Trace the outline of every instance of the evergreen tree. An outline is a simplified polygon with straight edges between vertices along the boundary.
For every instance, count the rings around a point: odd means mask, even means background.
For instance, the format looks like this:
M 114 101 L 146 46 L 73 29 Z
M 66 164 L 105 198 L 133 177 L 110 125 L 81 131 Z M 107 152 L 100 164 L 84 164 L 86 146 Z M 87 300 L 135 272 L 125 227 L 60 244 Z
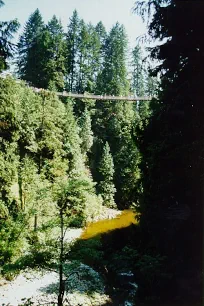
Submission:
M 101 54 L 103 57 L 104 53 L 105 44 L 107 37 L 107 33 L 105 28 L 102 22 L 100 20 L 99 24 L 98 22 L 95 28 L 96 32 L 97 33 L 100 40 L 101 50 Z
M 65 45 L 63 29 L 61 24 L 54 15 L 50 22 L 45 27 L 38 9 L 30 17 L 26 25 L 24 32 L 20 38 L 19 45 L 19 56 L 18 61 L 19 73 L 22 79 L 29 81 L 32 84 L 37 87 L 54 89 L 55 90 L 63 90 L 64 86 L 65 62 Z
M 78 48 L 78 57 L 79 55 L 78 64 L 78 83 L 77 90 L 79 93 L 88 92 L 95 92 L 96 80 L 100 67 L 100 58 L 101 46 L 100 39 L 94 27 L 90 24 L 86 25 L 82 19 L 80 22 L 79 43 Z
M 145 94 L 150 97 L 155 97 L 157 96 L 159 81 L 157 77 L 156 76 L 152 76 L 150 71 L 148 74 L 147 72 L 146 79 Z M 152 70 L 150 67 L 148 70 Z
M 135 119 L 135 113 L 132 104 L 126 102 L 116 101 L 109 101 L 103 102 L 97 101 L 96 106 L 96 111 L 94 116 L 93 125 L 94 135 L 97 137 L 93 147 L 94 160 L 92 166 L 95 180 L 99 181 L 99 176 L 93 168 L 97 168 L 97 158 L 96 154 L 101 154 L 102 147 L 101 149 L 100 139 L 104 142 L 108 141 L 111 147 L 115 168 L 115 183 L 116 189 L 115 200 L 119 208 L 129 207 L 133 199 L 133 195 L 137 190 L 137 184 L 140 174 L 138 166 L 140 157 L 136 144 L 133 142 L 132 135 L 133 124 Z M 105 58 L 102 72 L 98 75 L 97 91 L 108 94 L 119 95 L 127 94 L 128 88 L 126 62 L 127 41 L 124 28 L 117 23 L 111 30 L 106 40 L 105 51 Z M 131 178 L 131 184 L 128 182 Z
M 151 108 L 151 103 L 148 101 L 139 101 L 138 106 L 137 104 L 137 109 L 136 111 L 138 116 L 136 116 L 135 120 L 135 124 L 136 130 L 138 127 L 140 131 L 145 129 L 148 124 L 149 120 L 149 119 L 151 116 L 152 111 Z M 135 133 L 137 134 L 137 132 L 140 134 L 139 130 Z
M 20 37 L 18 45 L 18 57 L 17 61 L 18 69 L 18 73 L 21 79 L 25 80 L 36 86 L 38 85 L 39 74 L 41 70 L 41 62 L 42 58 L 38 56 L 40 52 L 36 46 L 38 39 L 42 32 L 44 28 L 44 23 L 41 15 L 38 9 L 33 13 L 31 14 L 25 26 L 23 34 Z
M 79 128 L 77 124 L 76 120 L 74 116 L 73 107 L 71 101 L 68 101 L 66 107 L 64 127 L 63 140 L 63 148 L 65 152 L 65 158 L 67 159 L 68 163 L 68 172 L 70 176 L 75 175 L 80 176 L 80 175 L 84 170 L 84 166 L 83 159 L 81 151 L 81 142 L 82 142 L 79 135 Z
M 91 124 L 91 117 L 89 112 L 86 108 L 82 117 L 80 121 L 80 128 L 81 126 L 80 135 L 82 141 L 81 145 L 82 151 L 83 154 L 87 154 L 90 150 L 93 144 L 93 134 Z
M 55 222 L 57 212 L 53 196 L 55 187 L 64 182 L 85 182 L 89 190 L 80 190 L 80 185 L 73 190 L 70 196 L 67 217 L 72 224 L 81 226 L 88 217 L 94 216 L 101 208 L 102 202 L 96 194 L 94 184 L 89 170 L 85 164 L 84 157 L 81 151 L 81 140 L 79 136 L 79 128 L 73 113 L 72 102 L 62 103 L 54 94 L 43 91 L 38 95 L 23 83 L 16 83 L 12 78 L 0 79 L 0 97 L 1 101 L 0 110 L 2 114 L 0 121 L 0 204 L 0 235 L 5 239 L 4 243 L 0 240 L 0 261 L 3 265 L 6 261 L 13 261 L 15 256 L 20 255 L 24 252 L 22 245 L 26 235 L 31 238 L 34 230 L 36 236 L 42 225 L 46 227 L 49 222 Z
M 48 34 L 49 39 L 48 44 L 46 47 L 48 50 L 48 56 L 45 69 L 47 77 L 47 87 L 45 88 L 49 88 L 56 91 L 61 91 L 64 89 L 65 83 L 64 85 L 65 67 L 65 50 L 66 46 L 64 38 L 64 33 L 63 28 L 61 22 L 57 19 L 55 15 L 54 15 L 52 19 L 49 21 L 47 28 Z
M 107 141 L 104 146 L 102 155 L 99 167 L 99 171 L 101 178 L 101 179 L 98 185 L 98 189 L 103 199 L 104 205 L 105 205 L 112 208 L 116 207 L 114 200 L 115 188 L 113 181 L 114 169 L 114 165 L 112 156 L 110 151 L 110 147 Z
M 148 1 L 146 8 L 139 0 L 136 9 L 141 13 L 153 12 L 153 17 L 149 24 L 149 34 L 152 39 L 162 39 L 162 44 L 153 48 L 151 54 L 154 59 L 161 60 L 161 64 L 153 71 L 155 75 L 159 71 L 161 75 L 161 88 L 152 118 L 145 131 L 141 140 L 141 148 L 144 159 L 142 165 L 144 194 L 142 207 L 143 211 L 141 222 L 144 231 L 147 230 L 150 239 L 159 253 L 167 256 L 168 261 L 167 265 L 174 279 L 179 279 L 185 275 L 185 280 L 193 279 L 198 294 L 192 295 L 193 287 L 187 291 L 182 292 L 181 287 L 177 287 L 178 292 L 186 298 L 186 294 L 192 297 L 194 303 L 196 296 L 199 300 L 201 291 L 200 283 L 192 275 L 202 270 L 202 254 L 201 247 L 202 243 L 203 209 L 203 167 L 202 163 L 203 157 L 203 119 L 204 108 L 201 100 L 202 92 L 203 56 L 204 44 L 200 30 L 203 26 L 203 4 L 199 1 L 161 1 Z
M 95 184 L 93 181 L 90 171 L 85 162 L 82 149 L 83 149 L 83 139 L 80 138 L 80 129 L 75 118 L 73 111 L 73 106 L 70 100 L 66 105 L 66 110 L 64 119 L 63 140 L 63 151 L 64 149 L 63 157 L 66 164 L 66 175 L 65 181 L 68 180 L 68 185 L 70 181 L 77 182 L 85 182 L 86 185 L 89 186 L 89 193 L 84 194 L 83 202 L 80 195 L 78 201 L 74 200 L 69 208 L 69 212 L 68 214 L 71 219 L 79 225 L 81 225 L 88 217 L 96 215 L 100 209 L 102 204 L 100 198 L 96 196 L 95 189 Z M 61 177 L 59 183 L 61 185 Z
M 98 76 L 102 71 L 104 63 L 105 49 L 105 44 L 107 37 L 107 33 L 105 28 L 102 22 L 101 21 L 96 25 L 95 30 L 97 34 L 99 42 L 100 42 L 99 51 L 99 57 L 96 58 L 98 59 L 97 66 L 97 74 L 95 75 Z M 98 46 L 98 42 L 94 45 Z M 96 50 L 98 50 L 97 47 Z M 97 81 L 97 77 L 96 77 L 96 78 Z
M 7 59 L 12 57 L 15 48 L 14 47 L 14 43 L 13 45 L 11 41 L 13 37 L 13 36 L 17 31 L 20 25 L 19 24 L 16 18 L 15 20 L 7 22 L 5 21 L 0 21 L 0 67 L 0 72 L 3 70 L 8 68 L 8 64 Z M 0 9 L 4 3 L 4 2 L 1 0 L 0 3 Z
M 97 92 L 101 94 L 120 95 L 127 93 L 128 89 L 127 75 L 126 62 L 127 42 L 127 38 L 124 27 L 117 23 L 111 30 L 106 40 L 105 45 L 104 68 L 98 76 L 97 85 Z
M 98 34 L 96 30 L 92 24 L 88 24 L 89 40 L 89 44 L 88 61 L 89 69 L 87 85 L 86 91 L 93 93 L 95 92 L 97 77 L 99 73 L 101 68 L 102 56 L 102 46 L 99 35 Z
M 70 18 L 70 22 L 68 26 L 67 39 L 67 53 L 66 60 L 67 58 L 66 68 L 67 88 L 67 90 L 72 92 L 76 91 L 77 74 L 77 70 L 78 52 L 79 29 L 79 18 L 76 9 L 73 13 L 72 17 Z
M 81 20 L 79 24 L 79 29 L 78 48 L 78 74 L 77 87 L 77 91 L 78 93 L 82 93 L 86 91 L 87 87 L 87 85 L 90 74 L 89 70 L 90 70 L 89 54 L 90 44 L 90 37 L 87 26 L 83 20 Z
M 132 73 L 132 80 L 131 89 L 133 93 L 137 96 L 143 96 L 144 94 L 144 71 L 144 64 L 142 61 L 142 54 L 141 47 L 138 45 L 133 49 L 132 54 L 132 60 L 131 65 L 133 70 Z
M 65 182 L 61 182 L 58 186 L 55 197 L 57 201 L 58 213 L 59 213 L 60 233 L 59 257 L 58 263 L 59 269 L 59 281 L 58 302 L 58 306 L 63 306 L 63 301 L 65 289 L 65 282 L 63 279 L 65 258 L 65 255 L 68 251 L 66 247 L 65 238 L 65 234 L 68 228 L 67 223 L 67 218 L 69 221 L 70 212 L 74 211 L 74 213 L 78 212 L 82 213 L 83 208 L 86 202 L 86 196 L 88 192 L 92 192 L 92 187 L 90 183 L 85 180 L 81 179 L 71 178 Z M 79 209 L 79 211 L 75 210 Z

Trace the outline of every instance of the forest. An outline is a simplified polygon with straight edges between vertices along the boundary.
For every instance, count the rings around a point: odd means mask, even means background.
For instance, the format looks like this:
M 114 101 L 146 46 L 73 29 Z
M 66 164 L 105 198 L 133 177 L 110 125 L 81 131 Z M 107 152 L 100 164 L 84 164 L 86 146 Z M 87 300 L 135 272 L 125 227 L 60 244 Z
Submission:
M 96 25 L 84 22 L 75 9 L 64 32 L 61 20 L 54 16 L 46 25 L 38 8 L 30 15 L 16 45 L 12 42 L 20 26 L 18 20 L 0 21 L 0 242 L 0 305 L 73 305 L 110 305 L 201 306 L 203 301 L 203 218 L 204 136 L 202 93 L 202 82 L 204 63 L 204 41 L 200 30 L 204 28 L 204 5 L 203 1 L 157 0 L 138 1 L 134 5 L 134 13 L 139 15 L 147 25 L 148 33 L 142 38 L 144 46 L 153 41 L 153 47 L 143 48 L 139 39 L 133 50 L 129 47 L 127 34 L 123 25 L 116 23 L 108 32 L 100 20 Z M 39 301 L 28 298 L 16 304 L 6 303 L 1 296 L 5 281 L 7 286 L 20 275 L 31 271 L 44 271 L 57 274 L 56 284 L 48 288 L 50 297 Z M 96 100 L 92 99 L 59 97 L 56 92 L 64 92 L 117 96 L 151 97 L 151 101 Z M 77 238 L 69 241 L 68 236 L 70 232 L 79 233 Z M 11 75 L 5 76 L 11 65 L 15 68 Z M 76 282 L 82 287 L 76 289 Z M 0 6 L 5 4 L 0 0 Z

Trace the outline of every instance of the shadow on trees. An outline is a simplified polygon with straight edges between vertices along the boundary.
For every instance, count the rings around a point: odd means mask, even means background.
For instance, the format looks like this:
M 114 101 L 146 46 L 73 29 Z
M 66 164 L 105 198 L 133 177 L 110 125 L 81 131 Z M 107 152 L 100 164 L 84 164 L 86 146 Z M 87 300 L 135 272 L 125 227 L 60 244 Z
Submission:
M 171 258 L 158 253 L 151 240 L 151 237 L 141 229 L 139 225 L 132 225 L 128 227 L 114 230 L 105 234 L 99 235 L 93 238 L 84 240 L 77 240 L 72 247 L 70 253 L 67 255 L 70 260 L 78 260 L 90 266 L 101 274 L 106 285 L 106 292 L 110 297 L 112 301 L 105 305 L 124 305 L 124 301 L 128 298 L 131 287 L 120 278 L 121 273 L 131 273 L 134 275 L 130 282 L 138 285 L 137 293 L 134 298 L 136 305 L 142 305 L 184 306 L 200 306 L 200 281 L 197 276 L 190 274 L 186 266 L 186 272 L 181 271 L 182 277 L 178 274 L 177 276 L 172 269 L 172 264 L 170 265 Z
M 166 280 L 168 276 L 164 268 L 165 258 L 155 253 L 143 248 L 143 245 L 140 226 L 133 224 L 125 228 L 114 230 L 104 234 L 98 235 L 92 238 L 84 240 L 77 240 L 71 249 L 71 252 L 67 255 L 70 260 L 78 260 L 90 266 L 101 274 L 106 285 L 106 292 L 110 297 L 113 303 L 107 303 L 107 305 L 119 305 L 129 298 L 130 291 L 132 290 L 132 284 L 137 284 L 138 286 L 137 298 L 133 299 L 144 299 L 145 296 L 152 296 L 155 287 L 159 286 L 159 279 Z

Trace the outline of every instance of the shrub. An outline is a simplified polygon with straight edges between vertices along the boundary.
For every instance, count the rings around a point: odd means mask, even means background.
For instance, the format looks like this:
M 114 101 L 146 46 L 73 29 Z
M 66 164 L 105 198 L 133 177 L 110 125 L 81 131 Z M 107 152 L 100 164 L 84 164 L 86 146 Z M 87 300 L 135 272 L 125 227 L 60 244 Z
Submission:
M 87 240 L 77 240 L 74 245 L 73 245 L 69 254 L 68 257 L 73 260 L 77 260 L 82 262 L 93 267 L 99 268 L 103 263 L 104 253 L 102 249 L 102 244 L 99 237 L 96 238 L 94 238 Z
M 1 220 L 0 223 L 0 237 L 1 235 L 0 244 L 0 264 L 3 265 L 6 263 L 11 262 L 16 258 L 22 254 L 27 247 L 25 227 L 25 223 L 20 216 L 19 219 L 14 221 L 11 217 L 6 220 Z

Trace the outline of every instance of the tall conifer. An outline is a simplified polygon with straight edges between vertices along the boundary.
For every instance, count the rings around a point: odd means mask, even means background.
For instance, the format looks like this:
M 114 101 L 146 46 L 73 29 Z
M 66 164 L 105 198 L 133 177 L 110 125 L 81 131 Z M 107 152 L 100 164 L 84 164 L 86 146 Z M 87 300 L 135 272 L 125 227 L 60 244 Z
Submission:
M 113 180 L 114 170 L 114 165 L 112 156 L 110 151 L 110 147 L 107 141 L 104 146 L 100 163 L 99 167 L 99 171 L 101 178 L 99 183 L 98 186 L 99 191 L 103 199 L 105 205 L 112 208 L 116 207 L 114 200 L 115 188 Z
M 76 9 L 73 13 L 72 17 L 70 19 L 70 23 L 68 24 L 67 41 L 67 51 L 66 60 L 67 58 L 66 67 L 66 68 L 67 90 L 72 92 L 76 91 L 77 73 L 76 66 L 77 68 L 78 54 L 78 49 L 79 29 L 79 18 Z
M 102 70 L 98 77 L 97 84 L 97 90 L 100 94 L 123 95 L 128 92 L 127 71 L 126 65 L 127 37 L 124 27 L 117 23 L 111 30 L 105 42 L 105 52 L 103 69 Z
M 0 67 L 0 72 L 3 70 L 8 68 L 9 67 L 7 59 L 12 57 L 15 49 L 14 46 L 14 45 L 11 41 L 13 37 L 13 36 L 17 31 L 20 25 L 19 24 L 17 20 L 17 19 L 7 22 L 5 21 L 0 21 Z M 4 2 L 1 0 L 0 3 L 0 9 L 4 4 Z
M 37 8 L 36 11 L 31 14 L 25 26 L 23 33 L 20 37 L 18 45 L 18 56 L 17 61 L 18 69 L 18 73 L 21 79 L 23 79 L 35 85 L 36 85 L 39 75 L 40 66 L 41 64 L 38 57 L 38 51 L 36 47 L 37 41 L 42 32 L 44 28 L 44 23 L 41 14 Z

